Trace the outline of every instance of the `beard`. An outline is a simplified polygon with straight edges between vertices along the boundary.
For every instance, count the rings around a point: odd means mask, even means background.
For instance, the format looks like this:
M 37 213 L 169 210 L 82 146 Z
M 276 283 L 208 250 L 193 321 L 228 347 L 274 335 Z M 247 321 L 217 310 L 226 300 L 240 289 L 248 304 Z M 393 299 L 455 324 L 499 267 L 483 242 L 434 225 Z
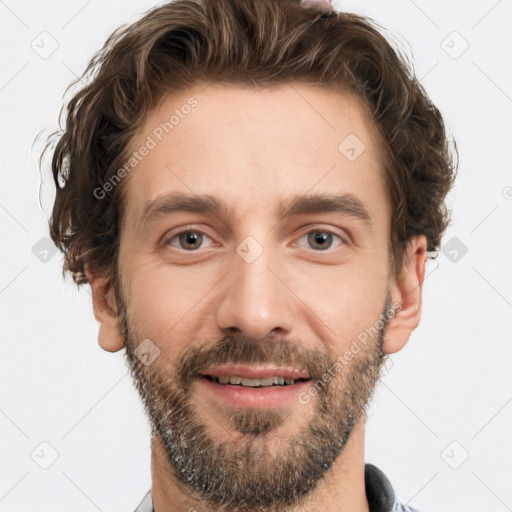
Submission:
M 170 478 L 183 485 L 185 492 L 213 510 L 221 508 L 243 512 L 255 511 L 270 512 L 288 510 L 301 505 L 323 479 L 343 449 L 356 422 L 366 411 L 387 356 L 382 348 L 391 304 L 389 292 L 380 318 L 382 326 L 370 342 L 333 374 L 334 363 L 324 351 L 303 349 L 300 344 L 284 340 L 255 341 L 241 336 L 226 336 L 213 345 L 189 344 L 172 368 L 160 367 L 158 358 L 149 365 L 143 364 L 136 353 L 137 346 L 144 337 L 134 331 L 122 293 L 118 293 L 119 312 L 126 349 L 125 360 L 150 422 L 153 443 L 161 445 L 172 471 Z M 215 431 L 198 415 L 198 406 L 206 410 L 211 404 L 202 405 L 191 389 L 199 371 L 226 363 L 256 365 L 272 364 L 300 368 L 308 372 L 318 392 L 313 396 L 309 395 L 308 405 L 299 401 L 288 415 L 311 420 L 295 435 L 279 434 L 278 450 L 269 451 L 269 440 L 283 424 L 285 433 L 287 415 L 278 407 L 261 409 L 252 407 L 222 410 L 230 422 L 217 425 Z M 210 413 L 209 423 L 215 422 Z M 307 408 L 302 415 L 298 409 Z M 332 378 L 326 379 L 330 369 Z

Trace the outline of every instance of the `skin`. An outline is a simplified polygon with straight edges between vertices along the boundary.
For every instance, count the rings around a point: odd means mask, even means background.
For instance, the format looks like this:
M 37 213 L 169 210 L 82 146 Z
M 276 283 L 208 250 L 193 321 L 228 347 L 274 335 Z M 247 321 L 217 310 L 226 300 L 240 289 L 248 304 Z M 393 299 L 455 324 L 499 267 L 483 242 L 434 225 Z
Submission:
M 145 124 L 132 142 L 132 149 L 140 148 L 155 129 L 193 96 L 199 103 L 139 162 L 126 179 L 127 205 L 120 240 L 118 289 L 90 265 L 85 266 L 93 294 L 94 315 L 100 323 L 98 339 L 101 348 L 113 352 L 126 347 L 126 359 L 152 424 L 152 487 L 155 512 L 227 510 L 248 511 L 368 512 L 364 486 L 364 435 L 365 411 L 386 356 L 403 348 L 419 322 L 427 243 L 425 236 L 416 234 L 408 243 L 408 262 L 396 278 L 389 273 L 390 204 L 384 186 L 379 134 L 355 95 L 302 84 L 250 90 L 240 86 L 200 85 L 168 96 L 148 116 Z M 397 312 L 332 378 L 327 387 L 307 403 L 296 401 L 283 407 L 259 410 L 227 407 L 207 394 L 203 385 L 189 376 L 208 361 L 227 362 L 231 356 L 244 363 L 302 365 L 318 378 L 352 347 L 359 334 L 375 324 L 393 304 Z M 350 215 L 333 212 L 304 214 L 285 219 L 278 217 L 278 204 L 292 195 L 305 193 L 352 194 L 369 210 L 371 227 Z M 158 196 L 172 191 L 214 195 L 232 211 L 226 216 L 182 211 L 160 216 L 144 226 L 141 222 L 144 206 Z M 337 147 L 351 132 L 365 143 L 365 151 L 352 162 Z M 134 350 L 146 338 L 160 350 L 159 356 L 149 365 L 142 364 Z M 250 235 L 263 251 L 250 264 L 235 250 Z M 204 233 L 198 249 L 175 235 L 183 230 Z M 317 245 L 308 234 L 312 231 L 337 235 Z M 302 477 L 293 468 L 307 469 L 310 478 Z M 311 424 L 326 430 L 314 437 Z M 190 441 L 193 446 L 179 447 L 180 439 Z M 311 467 L 320 470 L 313 479 Z

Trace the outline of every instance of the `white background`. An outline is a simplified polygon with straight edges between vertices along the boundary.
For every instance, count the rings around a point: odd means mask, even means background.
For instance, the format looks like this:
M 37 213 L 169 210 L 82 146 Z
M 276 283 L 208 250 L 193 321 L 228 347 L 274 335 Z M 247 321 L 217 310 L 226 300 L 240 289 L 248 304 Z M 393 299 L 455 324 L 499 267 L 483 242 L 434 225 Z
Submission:
M 401 499 L 425 512 L 475 512 L 512 510 L 512 339 L 512 213 L 511 130 L 512 100 L 512 3 L 506 0 L 456 1 L 396 0 L 384 2 L 350 1 L 335 4 L 338 8 L 372 16 L 414 59 L 416 73 L 445 118 L 450 133 L 457 140 L 460 156 L 458 181 L 449 198 L 454 220 L 444 239 L 445 246 L 455 236 L 467 247 L 467 253 L 456 258 L 441 253 L 436 263 L 430 264 L 424 286 L 422 322 L 403 351 L 392 356 L 392 367 L 379 386 L 370 412 L 365 459 L 384 470 Z M 133 21 L 155 2 L 137 0 L 44 1 L 0 0 L 1 69 L 0 74 L 1 135 L 0 216 L 2 235 L 0 270 L 1 344 L 0 373 L 0 511 L 132 511 L 150 486 L 150 432 L 136 392 L 123 364 L 122 353 L 111 354 L 99 349 L 88 287 L 78 292 L 71 279 L 61 280 L 62 254 L 50 252 L 43 263 L 32 250 L 48 234 L 47 223 L 53 198 L 50 181 L 43 183 L 40 207 L 37 159 L 42 145 L 31 146 L 40 129 L 47 135 L 57 128 L 57 117 L 65 87 L 80 75 L 92 55 L 119 24 Z M 42 58 L 31 48 L 45 37 L 47 50 L 51 43 L 46 30 L 59 46 L 48 58 Z M 59 458 L 46 470 L 38 464 L 50 463 L 54 449 Z

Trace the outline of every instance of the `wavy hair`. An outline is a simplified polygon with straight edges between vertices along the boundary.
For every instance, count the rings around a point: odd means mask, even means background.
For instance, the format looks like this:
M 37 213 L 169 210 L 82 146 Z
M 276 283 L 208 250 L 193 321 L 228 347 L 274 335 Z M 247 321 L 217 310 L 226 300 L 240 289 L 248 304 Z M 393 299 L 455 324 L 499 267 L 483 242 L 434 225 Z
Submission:
M 409 59 L 398 49 L 394 49 L 381 32 L 382 28 L 371 18 L 344 12 L 322 13 L 301 5 L 298 0 L 175 0 L 147 11 L 136 23 L 121 26 L 110 35 L 101 49 L 94 54 L 80 80 L 84 84 L 62 108 L 59 119 L 65 114 L 65 126 L 49 136 L 39 162 L 52 143 L 56 141 L 51 162 L 56 195 L 49 224 L 51 239 L 64 254 L 63 276 L 68 270 L 78 286 L 87 282 L 83 263 L 91 264 L 99 274 L 109 276 L 116 284 L 119 241 L 126 196 L 126 179 L 101 200 L 93 191 L 108 182 L 126 159 L 129 144 L 151 110 L 171 92 L 183 90 L 201 81 L 262 87 L 293 82 L 301 82 L 356 93 L 382 135 L 386 189 L 391 204 L 390 263 L 393 274 L 398 275 L 406 260 L 407 241 L 415 234 L 425 234 L 430 258 L 436 258 L 442 235 L 451 220 L 445 198 L 454 181 L 458 164 L 454 165 L 442 116 L 417 79 Z

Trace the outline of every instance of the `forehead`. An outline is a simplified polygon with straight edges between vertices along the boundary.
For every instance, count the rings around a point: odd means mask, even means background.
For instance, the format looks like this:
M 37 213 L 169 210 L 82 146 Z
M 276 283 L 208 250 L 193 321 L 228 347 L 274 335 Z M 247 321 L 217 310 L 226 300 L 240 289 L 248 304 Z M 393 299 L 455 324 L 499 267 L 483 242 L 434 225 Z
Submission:
M 272 215 L 282 210 L 282 205 L 288 198 L 307 193 L 348 193 L 360 198 L 377 215 L 387 208 L 384 186 L 380 136 L 375 125 L 365 110 L 361 100 L 353 94 L 310 85 L 294 83 L 270 88 L 247 88 L 217 84 L 201 85 L 165 97 L 157 108 L 149 112 L 144 125 L 130 143 L 133 161 L 127 177 L 125 221 L 136 227 L 150 202 L 172 191 L 200 195 L 207 194 L 220 198 L 232 215 L 243 215 L 248 212 Z

